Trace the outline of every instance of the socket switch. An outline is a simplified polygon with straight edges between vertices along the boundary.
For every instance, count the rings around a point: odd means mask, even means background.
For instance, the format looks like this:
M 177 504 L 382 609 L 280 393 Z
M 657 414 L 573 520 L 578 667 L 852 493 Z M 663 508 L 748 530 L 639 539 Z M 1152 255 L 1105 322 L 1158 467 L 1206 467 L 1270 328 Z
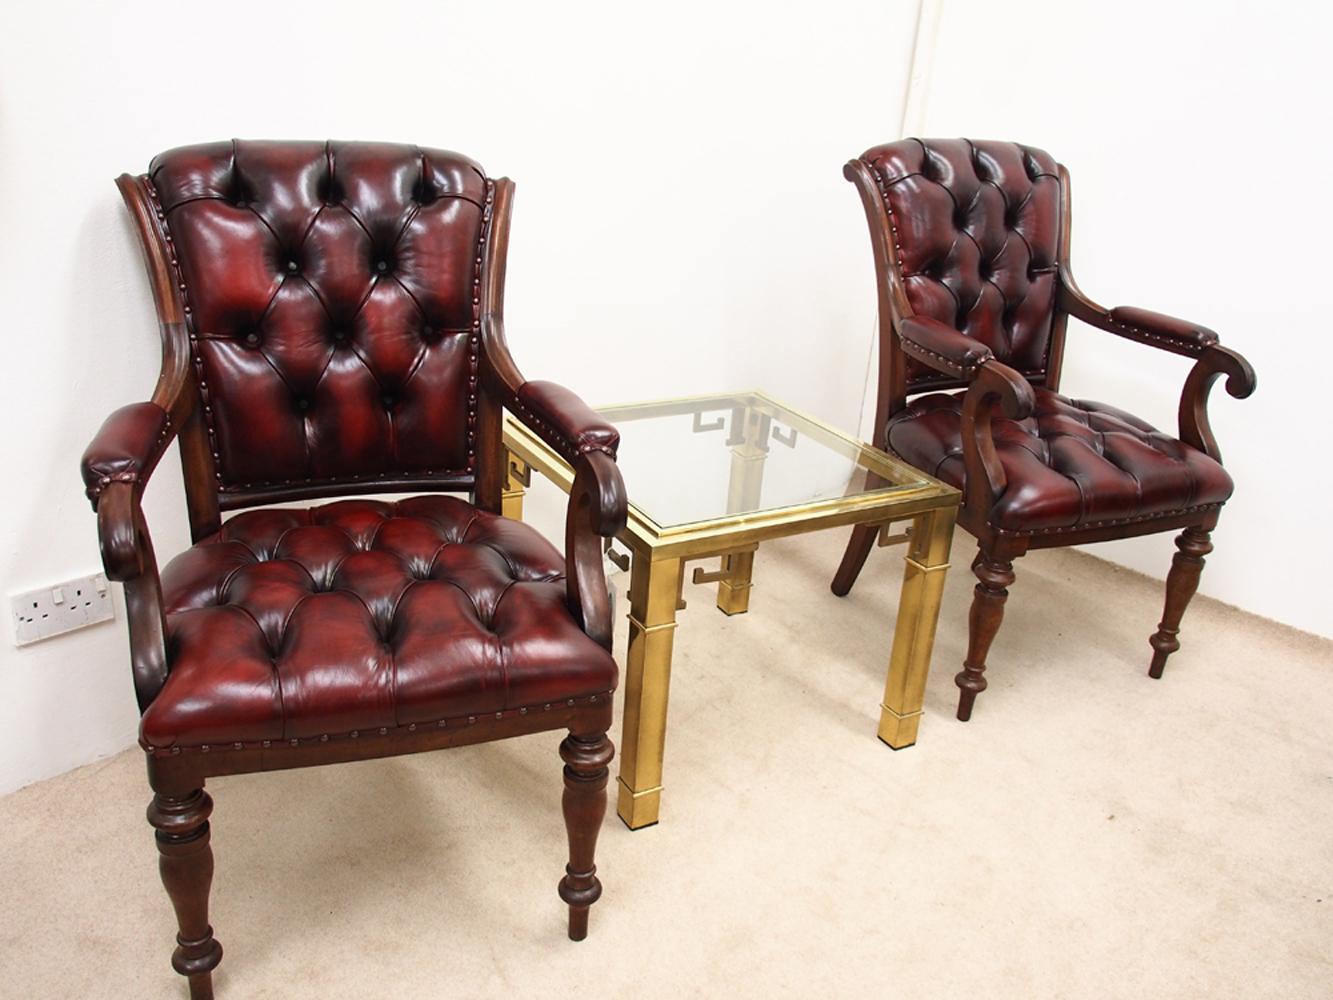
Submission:
M 11 596 L 16 646 L 23 646 L 115 618 L 109 586 L 104 574 L 97 574 Z

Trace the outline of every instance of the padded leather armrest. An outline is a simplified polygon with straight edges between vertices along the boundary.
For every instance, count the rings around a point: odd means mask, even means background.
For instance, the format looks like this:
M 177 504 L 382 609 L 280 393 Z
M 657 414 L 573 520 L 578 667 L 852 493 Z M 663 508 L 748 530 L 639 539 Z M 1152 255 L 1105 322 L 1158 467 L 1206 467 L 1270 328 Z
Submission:
M 1113 334 L 1174 353 L 1197 358 L 1209 348 L 1219 344 L 1218 335 L 1211 329 L 1163 314 L 1132 307 L 1116 307 L 1109 310 L 1090 299 L 1078 286 L 1068 268 L 1060 271 L 1058 305 L 1072 316 Z
M 993 357 L 991 350 L 984 344 L 937 320 L 925 317 L 909 317 L 898 324 L 897 329 L 905 353 L 941 372 L 970 380 L 978 368 Z
M 130 635 L 134 683 L 140 710 L 146 709 L 166 682 L 167 664 L 165 644 L 166 628 L 159 573 L 150 535 L 140 503 L 141 491 L 175 434 L 168 411 L 153 401 L 127 405 L 111 413 L 84 453 L 81 465 L 86 491 L 98 516 L 99 542 L 107 578 L 123 583 Z
M 625 488 L 615 461 L 619 433 L 570 390 L 549 382 L 528 382 L 522 375 L 508 349 L 501 317 L 493 312 L 483 317 L 481 334 L 483 349 L 482 378 L 508 409 L 571 463 L 575 472 L 566 519 L 566 584 L 568 605 L 588 635 L 609 651 L 613 632 L 610 601 L 605 578 L 602 539 L 614 536 L 625 524 L 628 509 Z
M 1180 353 L 1201 354 L 1205 348 L 1219 343 L 1218 335 L 1211 329 L 1163 314 L 1133 307 L 1114 307 L 1108 313 L 1110 322 L 1121 328 L 1119 332 L 1128 338 L 1155 345 L 1163 346 Z
M 151 474 L 172 437 L 170 419 L 167 411 L 152 401 L 127 405 L 117 410 L 108 417 L 82 456 L 82 474 L 88 496 L 95 511 L 102 492 L 115 481 L 141 486 Z
M 482 323 L 483 362 L 481 376 L 515 415 L 572 463 L 581 455 L 599 452 L 615 458 L 619 442 L 618 432 L 570 390 L 551 382 L 525 380 L 508 350 L 502 318 L 492 314 L 484 317 Z
M 537 430 L 548 429 L 558 440 L 564 450 L 572 455 L 579 455 L 594 451 L 601 452 L 615 458 L 620 436 L 615 427 L 603 419 L 573 392 L 555 383 L 544 381 L 530 381 L 522 384 L 515 395 L 514 410 L 525 421 L 538 423 Z

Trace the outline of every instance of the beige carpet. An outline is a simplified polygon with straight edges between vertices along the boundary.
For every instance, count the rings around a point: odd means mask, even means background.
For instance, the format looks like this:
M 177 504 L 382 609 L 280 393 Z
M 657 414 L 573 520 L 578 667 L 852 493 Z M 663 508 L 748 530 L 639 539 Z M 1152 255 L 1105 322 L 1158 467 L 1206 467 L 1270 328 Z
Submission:
M 1160 610 L 1160 585 L 1077 553 L 1038 553 L 1023 560 L 992 660 L 991 683 L 969 725 L 953 722 L 953 675 L 964 653 L 971 539 L 958 539 L 919 745 L 895 754 L 874 738 L 902 550 L 876 552 L 852 597 L 839 601 L 826 589 L 844 541 L 840 531 L 764 547 L 750 615 L 724 619 L 705 588 L 689 588 L 677 638 L 662 824 L 632 834 L 609 812 L 598 855 L 606 890 L 584 944 L 564 940 L 564 911 L 554 891 L 564 861 L 555 734 L 413 758 L 214 781 L 214 924 L 227 953 L 216 976 L 219 998 L 500 997 L 1329 997 L 1333 992 L 1333 646 L 1199 598 L 1163 682 L 1147 679 L 1148 635 Z M 184 984 L 167 966 L 175 926 L 156 874 L 142 764 L 135 750 L 0 799 L 0 994 L 9 997 L 184 997 Z

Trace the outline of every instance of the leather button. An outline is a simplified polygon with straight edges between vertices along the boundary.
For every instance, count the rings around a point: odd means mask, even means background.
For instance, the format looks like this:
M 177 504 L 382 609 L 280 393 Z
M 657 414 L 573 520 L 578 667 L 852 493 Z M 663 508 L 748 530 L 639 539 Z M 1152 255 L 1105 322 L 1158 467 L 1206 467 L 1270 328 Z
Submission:
M 258 346 L 261 339 L 258 333 L 252 332 L 245 335 L 244 341 L 247 346 L 254 347 Z
M 332 334 L 332 339 L 334 343 L 340 346 L 345 346 L 349 340 L 349 334 L 344 330 L 335 330 Z
M 388 268 L 388 262 L 384 260 L 376 261 L 376 270 L 381 273 L 387 272 Z
M 308 398 L 301 397 L 296 400 L 297 409 L 303 412 L 308 411 L 310 407 L 310 402 Z
M 387 409 L 391 409 L 396 405 L 397 399 L 392 393 L 385 393 L 381 396 L 383 405 Z
M 287 263 L 286 268 L 289 273 L 293 273 L 297 272 L 298 268 L 298 263 L 294 260 L 289 260 Z

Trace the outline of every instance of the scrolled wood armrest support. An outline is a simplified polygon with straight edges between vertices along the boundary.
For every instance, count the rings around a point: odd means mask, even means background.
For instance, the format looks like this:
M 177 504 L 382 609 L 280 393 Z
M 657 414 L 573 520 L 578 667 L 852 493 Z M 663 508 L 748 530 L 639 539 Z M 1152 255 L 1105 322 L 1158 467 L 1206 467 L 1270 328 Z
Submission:
M 150 534 L 141 506 L 142 490 L 174 436 L 173 423 L 167 409 L 155 402 L 131 404 L 114 412 L 105 422 L 83 455 L 82 470 L 87 492 L 97 514 L 101 554 L 108 579 L 123 582 L 130 631 L 134 685 L 140 709 L 146 708 L 164 684 L 167 673 L 165 643 L 166 631 L 159 573 Z
M 117 481 L 106 486 L 100 497 L 96 508 L 100 550 L 105 571 L 109 579 L 120 582 L 130 581 L 142 575 L 146 570 L 145 553 L 140 544 L 146 539 L 147 532 L 138 495 L 133 482 Z
M 571 391 L 552 383 L 525 380 L 508 350 L 501 317 L 489 313 L 482 321 L 483 379 L 486 385 L 516 417 L 571 463 L 575 473 L 567 510 L 565 544 L 567 600 L 572 612 L 590 637 L 610 650 L 613 625 L 604 567 L 602 539 L 615 536 L 626 523 L 627 498 L 623 480 L 615 462 L 618 433 Z
M 963 404 L 961 429 L 966 473 L 966 505 L 977 512 L 987 512 L 1006 487 L 1006 477 L 995 450 L 991 425 L 996 406 L 1009 418 L 1017 420 L 1030 416 L 1035 402 L 1031 386 L 1018 372 L 996 359 L 988 347 L 937 320 L 913 315 L 895 325 L 905 353 L 941 372 L 964 380 L 969 384 Z
M 99 537 L 104 566 L 110 579 L 122 582 L 131 581 L 150 571 L 156 576 L 150 537 L 140 506 L 140 498 L 148 480 L 174 436 L 172 421 L 166 410 L 154 401 L 127 405 L 113 412 L 102 425 L 82 456 L 81 469 L 88 496 L 98 516 Z
M 167 674 L 165 617 L 158 568 L 150 536 L 139 499 L 139 484 L 116 480 L 103 490 L 97 504 L 98 529 L 103 561 L 108 577 L 124 583 L 135 691 L 141 712 L 151 703 L 165 682 Z
M 1178 438 L 1220 462 L 1221 454 L 1209 422 L 1207 405 L 1212 383 L 1225 374 L 1228 394 L 1239 399 L 1247 398 L 1256 388 L 1256 378 L 1252 367 L 1242 355 L 1221 345 L 1218 335 L 1206 327 L 1152 311 L 1128 307 L 1105 308 L 1095 303 L 1083 293 L 1067 270 L 1061 270 L 1057 306 L 1084 322 L 1117 335 L 1176 354 L 1197 359 L 1184 384 L 1178 411 Z
M 1221 376 L 1226 375 L 1225 386 L 1228 394 L 1237 399 L 1248 398 L 1254 391 L 1257 384 L 1253 368 L 1241 354 L 1214 343 L 1206 349 L 1196 362 L 1187 377 L 1182 391 L 1178 414 L 1180 439 L 1221 463 L 1221 453 L 1211 429 L 1207 407 L 1212 385 Z
M 624 527 L 627 515 L 627 497 L 622 478 L 613 458 L 603 452 L 594 450 L 582 454 L 574 465 L 575 475 L 567 512 L 565 544 L 567 597 L 570 608 L 588 635 L 610 651 L 613 626 L 609 593 L 605 576 L 602 539 L 612 537 Z
M 971 509 L 984 514 L 989 511 L 1006 487 L 1007 479 L 995 449 L 991 424 L 997 406 L 1004 415 L 1016 421 L 1031 416 L 1036 401 L 1030 384 L 1015 370 L 992 358 L 977 367 L 970 380 L 963 404 L 961 433 L 966 474 L 964 503 Z

